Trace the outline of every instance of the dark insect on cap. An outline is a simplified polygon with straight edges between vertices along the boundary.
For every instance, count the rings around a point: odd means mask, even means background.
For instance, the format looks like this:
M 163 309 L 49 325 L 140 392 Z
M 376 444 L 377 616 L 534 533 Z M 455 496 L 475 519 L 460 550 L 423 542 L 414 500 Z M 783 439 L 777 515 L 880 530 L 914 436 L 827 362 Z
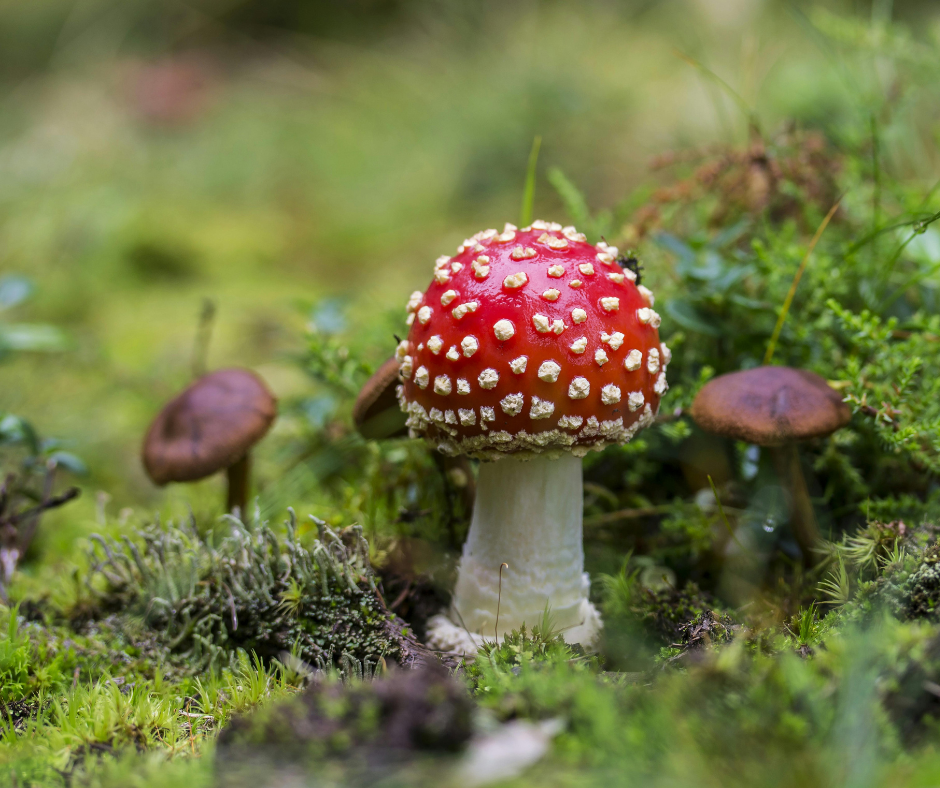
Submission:
M 635 255 L 622 255 L 617 258 L 617 262 L 621 267 L 631 271 L 636 276 L 635 283 L 638 287 L 641 283 L 643 266 Z

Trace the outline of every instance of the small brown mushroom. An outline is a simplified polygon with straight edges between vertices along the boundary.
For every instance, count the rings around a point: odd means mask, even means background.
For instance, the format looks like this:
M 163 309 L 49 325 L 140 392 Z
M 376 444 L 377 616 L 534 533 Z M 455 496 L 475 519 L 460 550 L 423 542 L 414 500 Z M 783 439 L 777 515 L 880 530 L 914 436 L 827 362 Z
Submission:
M 277 414 L 277 401 L 260 378 L 248 370 L 234 368 L 215 371 L 200 378 L 166 405 L 151 424 L 144 442 L 142 457 L 147 474 L 155 484 L 162 486 L 170 482 L 197 481 L 226 468 L 228 479 L 227 511 L 239 510 L 243 515 L 246 509 L 249 489 L 250 450 L 268 431 Z
M 392 357 L 381 365 L 363 386 L 354 404 L 352 414 L 354 424 L 358 432 L 367 440 L 383 440 L 407 436 L 406 415 L 400 409 L 396 391 L 401 381 L 399 374 L 400 363 L 396 357 Z M 438 468 L 445 479 L 449 496 L 451 484 L 457 490 L 465 508 L 469 511 L 474 507 L 475 484 L 471 466 L 465 457 L 451 457 L 434 452 L 432 456 Z
M 396 394 L 396 388 L 399 382 L 399 364 L 396 358 L 392 357 L 380 366 L 362 388 L 355 402 L 352 413 L 354 423 L 358 432 L 368 440 L 377 440 L 407 436 L 406 415 L 400 410 Z
M 796 448 L 796 442 L 828 435 L 849 422 L 852 413 L 838 394 L 819 376 L 810 372 L 787 367 L 766 366 L 719 376 L 702 388 L 692 405 L 691 415 L 699 427 L 714 434 L 767 447 L 780 480 L 792 497 L 791 528 L 808 564 L 811 559 L 811 551 L 820 538 L 816 519 Z

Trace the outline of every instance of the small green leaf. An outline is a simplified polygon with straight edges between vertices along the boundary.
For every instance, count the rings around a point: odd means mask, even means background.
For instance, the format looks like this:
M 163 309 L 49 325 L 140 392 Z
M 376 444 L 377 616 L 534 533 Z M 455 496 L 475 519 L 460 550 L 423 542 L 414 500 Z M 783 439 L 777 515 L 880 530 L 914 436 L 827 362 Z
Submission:
M 690 303 L 682 299 L 675 299 L 668 302 L 665 307 L 665 312 L 675 323 L 690 331 L 696 332 L 710 336 L 720 336 L 722 332 L 714 323 L 710 322 Z
M 68 342 L 65 334 L 54 326 L 41 324 L 14 324 L 10 325 L 0 325 L 0 351 L 49 352 L 58 352 L 67 349 Z
M 567 213 L 576 227 L 584 233 L 591 225 L 590 212 L 586 200 L 580 191 L 564 174 L 559 168 L 555 167 L 548 172 L 548 180 L 555 189 L 564 206 Z
M 24 277 L 13 275 L 10 275 L 0 278 L 0 310 L 9 309 L 21 303 L 29 298 L 33 291 L 33 286 L 31 282 Z

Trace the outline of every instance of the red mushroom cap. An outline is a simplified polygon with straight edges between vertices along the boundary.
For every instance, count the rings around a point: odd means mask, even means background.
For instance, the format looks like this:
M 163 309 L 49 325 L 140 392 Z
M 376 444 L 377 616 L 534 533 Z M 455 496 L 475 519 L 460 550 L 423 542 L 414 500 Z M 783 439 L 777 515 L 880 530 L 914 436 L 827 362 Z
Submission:
M 454 257 L 443 256 L 436 262 L 434 279 L 425 292 L 415 291 L 408 304 L 410 334 L 397 348 L 402 382 L 398 396 L 412 435 L 428 437 L 444 453 L 493 458 L 506 454 L 571 451 L 579 456 L 608 444 L 628 442 L 639 429 L 651 423 L 666 387 L 665 370 L 671 355 L 658 338 L 659 315 L 652 309 L 654 297 L 646 287 L 635 285 L 636 275 L 616 262 L 618 250 L 602 242 L 594 246 L 572 227 L 538 221 L 520 230 L 507 223 L 502 233 L 490 229 L 464 241 Z

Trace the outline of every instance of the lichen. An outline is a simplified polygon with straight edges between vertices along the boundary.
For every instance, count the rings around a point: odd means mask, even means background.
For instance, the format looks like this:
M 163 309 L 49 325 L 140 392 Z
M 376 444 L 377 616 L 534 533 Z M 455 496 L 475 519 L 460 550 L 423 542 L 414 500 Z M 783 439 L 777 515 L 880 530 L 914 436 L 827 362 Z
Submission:
M 139 532 L 139 541 L 93 536 L 87 585 L 101 613 L 127 611 L 140 617 L 151 632 L 156 633 L 178 662 L 196 673 L 208 667 L 231 664 L 238 650 L 254 652 L 266 660 L 289 653 L 313 665 L 339 660 L 344 655 L 373 665 L 383 659 L 393 660 L 401 656 L 400 632 L 378 594 L 368 556 L 368 545 L 357 526 L 338 534 L 318 520 L 319 535 L 309 550 L 300 543 L 292 515 L 281 538 L 265 523 L 246 523 L 227 517 L 227 533 L 201 536 L 193 521 L 179 526 L 152 524 Z

